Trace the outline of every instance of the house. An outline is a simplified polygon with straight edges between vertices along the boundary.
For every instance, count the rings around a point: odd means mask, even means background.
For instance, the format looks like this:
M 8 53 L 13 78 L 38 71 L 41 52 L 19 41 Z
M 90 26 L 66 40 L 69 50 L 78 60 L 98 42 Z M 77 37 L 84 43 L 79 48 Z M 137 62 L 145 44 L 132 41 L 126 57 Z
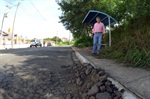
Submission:
M 64 37 L 60 39 L 64 42 L 65 42 L 69 41 L 69 39 Z

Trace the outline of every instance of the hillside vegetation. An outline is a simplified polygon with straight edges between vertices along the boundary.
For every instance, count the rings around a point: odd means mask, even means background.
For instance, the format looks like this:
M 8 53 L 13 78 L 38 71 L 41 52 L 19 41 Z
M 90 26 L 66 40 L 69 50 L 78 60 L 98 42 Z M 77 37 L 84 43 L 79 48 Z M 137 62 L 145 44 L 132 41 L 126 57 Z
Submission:
M 149 68 L 150 66 L 150 10 L 150 1 L 148 0 L 63 0 L 57 4 L 61 5 L 60 6 L 61 11 L 62 9 L 62 14 L 60 17 L 60 19 L 63 24 L 66 28 L 72 32 L 75 39 L 76 40 L 75 45 L 79 47 L 83 47 L 90 46 L 92 45 L 91 26 L 92 25 L 82 24 L 82 21 L 89 10 L 97 10 L 101 11 L 110 15 L 117 20 L 120 25 L 116 27 L 114 31 L 112 31 L 112 47 L 103 49 L 101 56 L 104 56 L 108 58 L 112 58 L 117 59 L 123 62 L 127 62 L 131 64 L 132 64 L 132 66 Z M 106 42 L 107 38 L 105 38 Z

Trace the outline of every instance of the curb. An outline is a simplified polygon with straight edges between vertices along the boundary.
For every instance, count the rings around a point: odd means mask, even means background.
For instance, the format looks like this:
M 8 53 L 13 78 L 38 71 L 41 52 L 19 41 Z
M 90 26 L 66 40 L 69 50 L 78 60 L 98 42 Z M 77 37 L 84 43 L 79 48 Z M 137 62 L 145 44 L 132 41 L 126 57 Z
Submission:
M 125 89 L 125 92 L 123 94 L 123 99 L 146 99 L 144 98 L 136 93 L 135 93 L 131 91 L 125 87 L 123 86 L 125 85 L 123 85 L 116 80 L 110 77 L 107 78 L 111 81 L 112 81 L 113 84 L 119 89 Z M 85 66 L 87 64 L 91 64 L 96 70 L 96 66 L 92 63 L 89 61 L 83 56 L 78 52 L 77 53 L 76 48 L 72 47 L 72 48 L 74 51 L 77 57 L 81 63 Z

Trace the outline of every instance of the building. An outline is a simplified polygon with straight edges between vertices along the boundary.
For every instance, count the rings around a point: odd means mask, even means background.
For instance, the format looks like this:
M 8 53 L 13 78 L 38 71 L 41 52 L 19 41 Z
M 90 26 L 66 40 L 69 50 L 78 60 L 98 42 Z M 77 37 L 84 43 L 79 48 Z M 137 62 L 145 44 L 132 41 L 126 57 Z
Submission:
M 2 34 L 3 32 L 0 43 L 2 45 L 10 45 L 11 44 L 12 34 L 8 33 L 3 31 Z M 13 43 L 16 44 L 25 44 L 26 42 L 26 38 L 18 35 L 19 34 L 14 34 L 14 39 Z
M 64 37 L 60 39 L 64 42 L 65 42 L 69 41 L 69 39 Z

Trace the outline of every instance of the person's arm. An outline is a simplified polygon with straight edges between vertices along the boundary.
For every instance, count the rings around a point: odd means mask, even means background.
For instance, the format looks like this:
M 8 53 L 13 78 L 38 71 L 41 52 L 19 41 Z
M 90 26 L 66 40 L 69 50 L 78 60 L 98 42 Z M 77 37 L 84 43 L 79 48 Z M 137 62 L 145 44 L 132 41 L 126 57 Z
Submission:
M 92 30 L 92 34 L 94 34 L 94 27 Z
M 97 23 L 95 23 L 92 30 L 93 34 L 95 34 L 95 24 Z

